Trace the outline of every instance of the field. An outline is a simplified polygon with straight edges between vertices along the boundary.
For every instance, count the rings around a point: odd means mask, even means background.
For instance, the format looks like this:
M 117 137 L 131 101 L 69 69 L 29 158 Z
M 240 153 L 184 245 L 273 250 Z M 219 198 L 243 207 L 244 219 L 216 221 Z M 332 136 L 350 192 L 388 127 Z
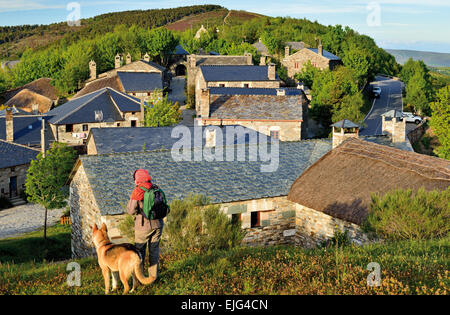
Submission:
M 257 18 L 263 16 L 258 14 L 244 11 L 236 11 L 232 10 L 230 11 L 226 9 L 218 10 L 185 17 L 180 20 L 165 26 L 169 29 L 173 31 L 184 31 L 190 28 L 197 30 L 202 24 L 206 27 L 213 25 L 232 24 L 230 25 L 241 23 L 244 21 L 254 18 Z
M 439 240 L 394 242 L 383 244 L 374 244 L 362 247 L 352 247 L 305 250 L 298 247 L 282 246 L 258 248 L 239 247 L 229 251 L 162 253 L 160 264 L 160 277 L 155 283 L 146 287 L 140 286 L 134 294 L 166 295 L 193 294 L 226 294 L 374 294 L 448 294 L 450 287 L 448 271 L 449 263 L 448 255 L 450 238 Z M 67 265 L 70 261 L 70 228 L 59 225 L 49 228 L 49 240 L 46 245 L 42 239 L 42 231 L 31 233 L 23 237 L 0 241 L 0 294 L 104 294 L 103 280 L 95 258 L 77 260 L 81 267 L 81 287 L 69 287 L 66 283 L 68 274 Z M 370 272 L 366 266 L 371 262 L 378 262 L 381 268 L 381 287 L 367 287 L 367 278 Z M 115 294 L 121 293 L 122 287 Z

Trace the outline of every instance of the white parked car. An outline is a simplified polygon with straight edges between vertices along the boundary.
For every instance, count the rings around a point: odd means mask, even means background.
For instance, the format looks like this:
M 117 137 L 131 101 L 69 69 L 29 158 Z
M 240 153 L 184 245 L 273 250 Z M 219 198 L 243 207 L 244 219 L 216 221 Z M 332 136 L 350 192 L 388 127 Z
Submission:
M 381 93 L 381 88 L 377 86 L 375 87 L 373 87 L 373 94 L 376 98 L 380 97 Z
M 408 122 L 412 122 L 418 124 L 422 122 L 422 118 L 419 116 L 417 116 L 410 112 L 403 112 L 403 119 L 405 119 L 407 123 Z

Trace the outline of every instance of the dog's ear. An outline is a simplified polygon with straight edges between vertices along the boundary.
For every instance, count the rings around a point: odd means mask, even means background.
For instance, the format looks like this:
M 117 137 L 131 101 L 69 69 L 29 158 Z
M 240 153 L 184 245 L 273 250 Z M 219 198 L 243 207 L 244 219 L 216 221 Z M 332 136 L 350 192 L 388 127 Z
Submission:
M 105 231 L 106 232 L 107 231 L 107 227 L 105 223 L 102 223 L 101 230 Z
M 97 225 L 95 224 L 97 223 L 94 223 L 93 228 L 93 232 L 96 232 L 98 229 Z

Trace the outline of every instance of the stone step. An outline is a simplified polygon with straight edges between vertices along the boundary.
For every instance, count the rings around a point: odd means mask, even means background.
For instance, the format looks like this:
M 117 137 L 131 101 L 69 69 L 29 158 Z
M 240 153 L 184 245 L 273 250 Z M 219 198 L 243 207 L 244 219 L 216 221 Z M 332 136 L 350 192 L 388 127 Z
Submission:
M 17 206 L 26 204 L 26 203 L 22 198 L 18 197 L 13 197 L 15 198 L 11 198 L 10 201 L 13 206 Z

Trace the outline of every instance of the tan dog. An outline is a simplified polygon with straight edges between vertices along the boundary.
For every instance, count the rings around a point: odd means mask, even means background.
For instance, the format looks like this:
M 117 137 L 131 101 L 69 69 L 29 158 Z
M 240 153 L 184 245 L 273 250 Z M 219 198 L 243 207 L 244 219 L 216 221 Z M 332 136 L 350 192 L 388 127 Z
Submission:
M 106 225 L 103 223 L 100 230 L 95 223 L 93 227 L 93 239 L 97 252 L 99 266 L 101 268 L 105 283 L 105 294 L 109 294 L 110 282 L 110 271 L 112 272 L 113 278 L 113 292 L 117 287 L 117 272 L 124 287 L 123 295 L 129 293 L 129 286 L 128 281 L 131 275 L 133 278 L 133 286 L 131 291 L 132 293 L 137 286 L 136 278 L 143 284 L 150 284 L 157 278 L 151 277 L 146 278 L 143 273 L 141 266 L 141 262 L 140 255 L 134 245 L 126 243 L 122 244 L 112 244 L 108 238 Z

